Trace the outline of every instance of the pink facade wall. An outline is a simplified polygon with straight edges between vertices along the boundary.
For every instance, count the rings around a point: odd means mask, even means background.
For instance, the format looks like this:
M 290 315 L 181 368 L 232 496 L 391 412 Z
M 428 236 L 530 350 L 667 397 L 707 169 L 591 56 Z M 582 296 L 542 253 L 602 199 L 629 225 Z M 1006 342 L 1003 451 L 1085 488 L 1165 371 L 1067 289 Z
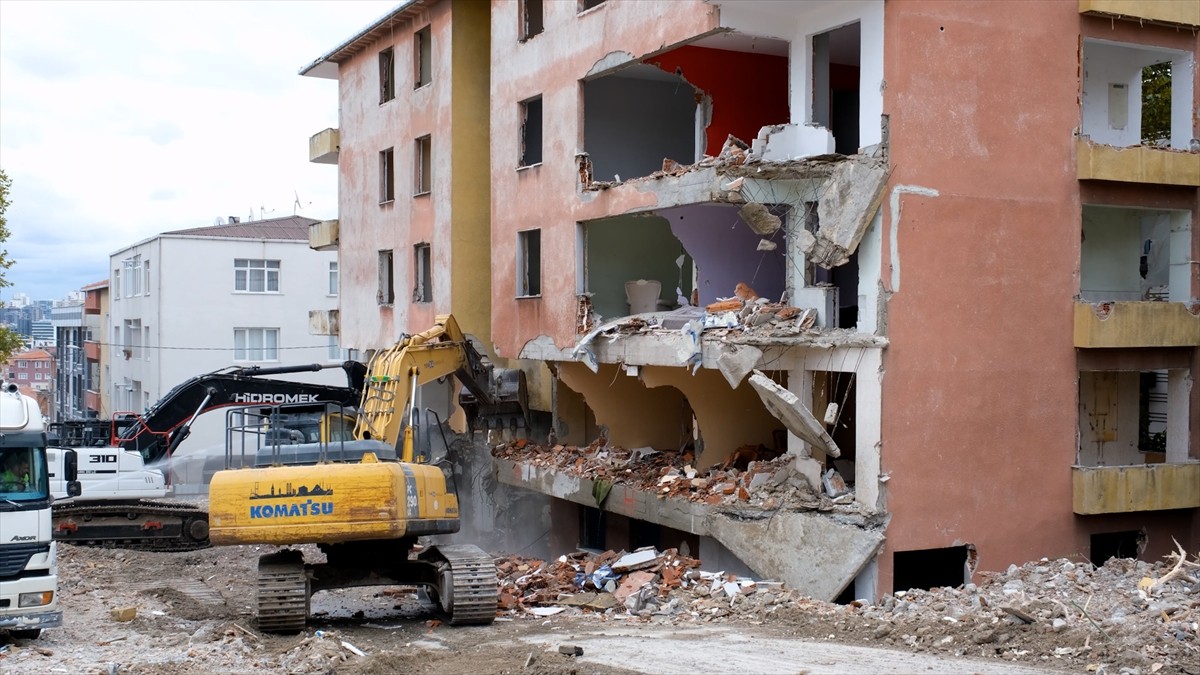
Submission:
M 342 348 L 370 349 L 392 345 L 401 333 L 414 333 L 430 328 L 437 313 L 450 313 L 450 218 L 451 38 L 451 2 L 435 4 L 410 24 L 397 27 L 392 34 L 373 43 L 339 67 L 340 144 L 339 165 L 340 274 L 342 287 L 363 290 L 339 296 Z M 432 244 L 434 302 L 411 303 L 414 285 L 413 246 L 423 242 Z M 430 194 L 414 197 L 415 139 L 432 135 L 434 185 Z M 431 26 L 433 45 L 433 82 L 415 90 L 414 34 L 426 26 Z M 381 307 L 371 289 L 378 288 L 378 250 L 394 249 L 396 303 Z M 378 54 L 390 45 L 394 48 L 396 68 L 395 99 L 380 105 Z M 389 205 L 379 205 L 379 152 L 394 146 L 395 200 Z
M 663 3 L 647 2 L 606 3 L 577 15 L 574 2 L 544 2 L 545 32 L 520 43 L 517 1 L 492 0 L 492 213 L 492 299 L 493 337 L 499 356 L 516 357 L 525 343 L 546 334 L 561 348 L 574 343 L 578 265 L 576 223 L 655 205 L 653 194 L 626 195 L 616 199 L 610 193 L 578 195 L 575 153 L 583 148 L 582 81 L 605 56 L 618 59 L 622 51 L 639 60 L 717 28 L 717 8 L 698 0 L 680 0 L 670 3 L 670 20 L 663 20 Z M 541 227 L 542 265 L 542 297 L 516 299 L 516 232 Z M 543 164 L 517 170 L 520 141 L 520 102 L 539 95 L 543 98 Z
M 1170 550 L 1166 527 L 1195 533 L 1195 516 L 1187 512 L 1092 518 L 1073 515 L 1071 470 L 1076 454 L 1078 375 L 1073 338 L 1073 300 L 1079 289 L 1081 194 L 1074 157 L 1075 130 L 1080 124 L 1080 28 L 1095 21 L 1080 16 L 1076 2 L 1023 3 L 1021 21 L 1013 21 L 1013 2 L 989 1 L 966 3 L 933 1 L 889 2 L 885 8 L 885 113 L 890 114 L 891 191 L 913 186 L 936 191 L 937 195 L 900 194 L 900 213 L 885 207 L 884 231 L 895 232 L 899 259 L 884 258 L 889 345 L 884 356 L 882 423 L 882 470 L 889 475 L 886 502 L 892 517 L 880 570 L 880 589 L 890 590 L 892 552 L 975 544 L 981 570 L 1045 556 L 1087 556 L 1090 533 L 1137 529 L 1151 522 L 1148 558 Z M 898 267 L 899 286 L 888 288 Z M 1084 186 L 1092 197 L 1103 188 Z

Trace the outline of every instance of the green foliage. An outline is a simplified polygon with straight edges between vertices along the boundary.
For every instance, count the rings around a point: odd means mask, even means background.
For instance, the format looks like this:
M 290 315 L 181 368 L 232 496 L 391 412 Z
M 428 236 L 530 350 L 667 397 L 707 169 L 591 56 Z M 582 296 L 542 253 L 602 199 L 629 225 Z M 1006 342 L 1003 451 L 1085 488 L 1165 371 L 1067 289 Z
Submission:
M 4 171 L 0 169 L 0 289 L 11 285 L 4 274 L 4 270 L 10 269 L 14 262 L 10 257 L 7 250 L 3 245 L 7 240 L 10 234 L 7 224 L 6 215 L 7 210 L 11 203 L 10 196 L 11 180 Z M 17 352 L 23 347 L 23 338 L 6 326 L 0 325 L 0 362 L 7 361 L 12 354 Z
M 1142 71 L 1142 104 L 1141 137 L 1143 145 L 1156 145 L 1170 140 L 1171 126 L 1171 62 L 1165 62 L 1144 67 Z

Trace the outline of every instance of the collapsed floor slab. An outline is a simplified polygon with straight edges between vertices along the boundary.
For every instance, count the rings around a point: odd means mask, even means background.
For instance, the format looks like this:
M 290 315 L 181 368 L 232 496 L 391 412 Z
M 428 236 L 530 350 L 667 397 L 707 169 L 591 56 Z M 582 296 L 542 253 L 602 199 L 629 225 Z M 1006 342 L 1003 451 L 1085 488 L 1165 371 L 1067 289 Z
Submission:
M 821 600 L 833 600 L 876 555 L 883 543 L 882 525 L 877 518 L 865 517 L 849 510 L 832 513 L 756 509 L 740 506 L 735 508 L 661 496 L 654 492 L 619 483 L 597 480 L 527 463 L 493 457 L 496 478 L 504 484 L 527 489 L 588 507 L 717 540 L 761 577 L 781 581 L 800 592 Z

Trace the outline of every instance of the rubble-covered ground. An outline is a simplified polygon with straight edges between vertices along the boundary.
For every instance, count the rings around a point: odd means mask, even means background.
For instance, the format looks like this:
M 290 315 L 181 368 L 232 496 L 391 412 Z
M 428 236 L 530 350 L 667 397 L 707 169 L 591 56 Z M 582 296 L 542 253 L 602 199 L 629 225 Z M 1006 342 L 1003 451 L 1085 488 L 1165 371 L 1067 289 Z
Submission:
M 729 672 L 735 663 L 754 663 L 754 672 L 1002 672 L 1039 669 L 1070 672 L 1200 674 L 1200 583 L 1194 562 L 1113 560 L 1099 569 L 1078 561 L 1042 560 L 994 574 L 979 574 L 979 585 L 888 595 L 875 604 L 836 605 L 800 597 L 778 584 L 730 577 L 675 552 L 646 550 L 575 555 L 548 562 L 504 555 L 497 558 L 501 587 L 497 623 L 484 627 L 443 626 L 412 589 L 391 587 L 355 589 L 314 595 L 310 627 L 296 636 L 260 634 L 253 619 L 255 566 L 266 547 L 223 547 L 185 553 L 155 553 L 60 546 L 64 627 L 46 630 L 39 640 L 14 640 L 0 632 L 0 673 L 502 673 L 594 673 L 671 672 Z M 886 648 L 875 665 L 864 665 L 864 648 Z M 311 562 L 321 559 L 316 547 L 303 547 Z M 576 644 L 589 645 L 583 656 L 568 655 Z

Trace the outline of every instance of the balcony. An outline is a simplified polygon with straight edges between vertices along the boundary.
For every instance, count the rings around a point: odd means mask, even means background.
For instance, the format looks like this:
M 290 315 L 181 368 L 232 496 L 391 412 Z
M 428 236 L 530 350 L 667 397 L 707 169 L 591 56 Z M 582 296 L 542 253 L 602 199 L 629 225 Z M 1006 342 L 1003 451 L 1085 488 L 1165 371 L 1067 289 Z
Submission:
M 335 309 L 328 310 L 309 310 L 309 334 L 314 335 L 330 335 L 334 336 L 339 335 L 339 310 Z
M 98 292 L 85 292 L 83 310 L 85 314 L 93 315 L 97 315 L 101 313 L 100 296 Z
M 84 405 L 86 409 L 99 412 L 101 409 L 101 399 L 100 394 L 96 391 L 88 389 L 84 394 Z
M 339 221 L 335 219 L 316 223 L 309 226 L 309 245 L 311 249 L 318 251 L 332 251 L 338 249 L 339 239 Z
M 1178 0 L 1079 0 L 1079 13 L 1132 20 L 1142 20 L 1150 22 L 1189 26 L 1200 26 L 1200 4 Z
M 1082 180 L 1096 180 L 1200 187 L 1200 153 L 1145 146 L 1119 147 L 1095 144 L 1085 137 L 1077 140 L 1077 179 Z
M 98 342 L 88 340 L 84 342 L 85 359 L 89 361 L 99 361 L 101 357 L 100 350 L 100 346 Z
M 1074 346 L 1081 348 L 1167 347 L 1187 347 L 1200 346 L 1200 315 L 1190 313 L 1184 303 L 1174 302 L 1111 302 L 1093 303 L 1077 302 L 1075 306 L 1074 329 Z
M 338 129 L 330 128 L 314 134 L 309 141 L 309 147 L 310 163 L 337 164 L 340 145 L 340 134 Z
M 1082 515 L 1141 512 L 1159 510 L 1200 508 L 1200 461 L 1176 464 L 1159 464 L 1101 467 L 1072 466 L 1073 494 L 1073 512 Z

